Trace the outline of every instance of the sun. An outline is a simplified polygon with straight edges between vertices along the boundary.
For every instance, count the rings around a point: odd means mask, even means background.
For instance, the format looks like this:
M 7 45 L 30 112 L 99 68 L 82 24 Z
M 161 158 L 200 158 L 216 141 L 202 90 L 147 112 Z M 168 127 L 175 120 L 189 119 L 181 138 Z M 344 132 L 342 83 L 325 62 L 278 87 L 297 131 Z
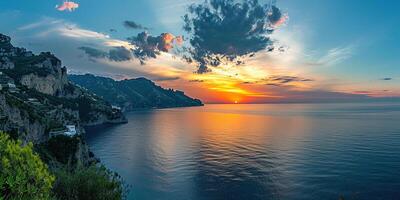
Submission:
M 233 102 L 236 104 L 238 104 L 238 101 L 236 100 Z

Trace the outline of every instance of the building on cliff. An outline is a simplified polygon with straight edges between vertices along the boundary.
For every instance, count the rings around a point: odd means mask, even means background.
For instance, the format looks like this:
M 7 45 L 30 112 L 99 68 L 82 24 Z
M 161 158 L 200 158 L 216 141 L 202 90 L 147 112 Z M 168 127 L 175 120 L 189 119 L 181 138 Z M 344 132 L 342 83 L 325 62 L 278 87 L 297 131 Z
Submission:
M 63 128 L 58 130 L 53 130 L 49 132 L 49 134 L 50 138 L 55 137 L 61 135 L 70 136 L 68 137 L 73 137 L 81 134 L 80 133 L 79 130 L 78 132 L 75 125 L 67 125 Z

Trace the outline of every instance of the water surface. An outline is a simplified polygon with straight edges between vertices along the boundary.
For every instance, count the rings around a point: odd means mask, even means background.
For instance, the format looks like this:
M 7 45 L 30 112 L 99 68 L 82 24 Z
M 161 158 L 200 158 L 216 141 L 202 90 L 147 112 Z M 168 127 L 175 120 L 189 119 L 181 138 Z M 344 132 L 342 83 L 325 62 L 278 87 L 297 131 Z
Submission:
M 192 200 L 215 199 L 249 200 L 258 199 L 338 199 L 341 194 L 348 199 L 400 199 L 400 104 L 393 103 L 365 104 L 284 104 L 242 105 L 208 105 L 200 107 L 139 111 L 126 114 L 130 123 L 116 126 L 89 129 L 87 136 L 90 147 L 106 166 L 118 172 L 132 188 L 128 199 Z

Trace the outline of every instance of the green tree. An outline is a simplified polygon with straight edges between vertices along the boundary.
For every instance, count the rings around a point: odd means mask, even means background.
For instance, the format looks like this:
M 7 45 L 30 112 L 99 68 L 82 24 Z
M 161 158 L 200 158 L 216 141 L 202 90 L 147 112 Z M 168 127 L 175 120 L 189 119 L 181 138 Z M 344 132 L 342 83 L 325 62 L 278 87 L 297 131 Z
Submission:
M 27 146 L 22 146 L 21 141 L 15 141 L 10 139 L 8 135 L 0 132 L 0 200 L 23 200 L 27 199 L 38 200 L 50 199 L 52 186 L 55 180 L 55 177 L 49 173 L 47 165 L 42 162 L 38 155 L 33 152 L 33 146 L 30 142 Z
M 55 172 L 57 179 L 53 190 L 56 197 L 61 200 L 117 200 L 124 199 L 126 195 L 127 191 L 120 176 L 114 173 L 102 166 L 97 166 L 93 165 L 86 168 L 78 168 L 71 172 L 66 170 L 58 170 Z

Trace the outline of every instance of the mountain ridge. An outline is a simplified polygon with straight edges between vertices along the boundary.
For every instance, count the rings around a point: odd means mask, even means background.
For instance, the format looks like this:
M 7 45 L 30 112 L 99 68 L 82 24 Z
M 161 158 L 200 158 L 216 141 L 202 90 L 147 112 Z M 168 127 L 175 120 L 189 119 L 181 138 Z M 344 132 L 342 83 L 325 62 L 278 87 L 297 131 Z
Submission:
M 182 91 L 170 89 L 165 89 L 157 85 L 152 81 L 143 77 L 136 78 L 132 79 L 116 80 L 108 77 L 96 76 L 92 74 L 87 74 L 81 75 L 74 74 L 68 75 L 68 79 L 78 85 L 96 94 L 112 104 L 119 107 L 124 111 L 129 111 L 146 108 L 163 108 L 180 107 L 203 106 L 201 100 L 189 97 Z

